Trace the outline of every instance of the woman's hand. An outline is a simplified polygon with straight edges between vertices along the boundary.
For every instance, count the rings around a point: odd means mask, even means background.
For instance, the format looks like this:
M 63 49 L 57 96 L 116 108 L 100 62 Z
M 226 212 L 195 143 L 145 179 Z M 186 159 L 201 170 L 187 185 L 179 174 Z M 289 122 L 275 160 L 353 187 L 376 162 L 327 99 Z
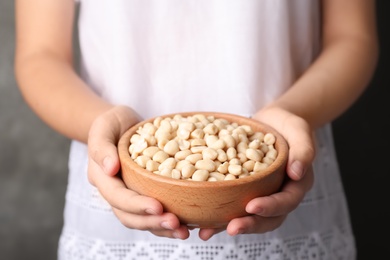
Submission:
M 307 191 L 311 189 L 314 179 L 311 165 L 315 155 L 315 150 L 312 135 L 312 131 L 306 121 L 299 117 L 287 111 L 277 107 L 271 107 L 263 109 L 254 115 L 254 119 L 265 123 L 271 126 L 284 136 L 289 145 L 289 157 L 286 170 L 287 174 L 287 179 L 280 191 L 272 195 L 253 199 L 246 206 L 246 211 L 251 215 L 231 220 L 226 228 L 227 233 L 233 236 L 238 234 L 263 233 L 273 230 L 281 226 L 287 215 L 297 207 L 304 197 Z M 200 229 L 199 236 L 202 240 L 207 240 L 217 233 L 223 231 L 220 229 Z
M 172 238 L 186 239 L 190 235 L 187 227 L 181 225 L 177 217 L 170 213 L 163 212 L 163 208 L 160 202 L 152 198 L 141 195 L 127 188 L 121 178 L 117 174 L 120 169 L 120 164 L 116 145 L 121 135 L 130 127 L 139 121 L 138 117 L 135 114 L 130 108 L 122 106 L 117 106 L 104 113 L 95 120 L 90 128 L 88 140 L 88 152 L 89 156 L 88 171 L 88 177 L 92 185 L 96 186 L 100 193 L 112 207 L 113 211 L 122 224 L 128 228 L 142 230 L 147 230 L 156 235 Z

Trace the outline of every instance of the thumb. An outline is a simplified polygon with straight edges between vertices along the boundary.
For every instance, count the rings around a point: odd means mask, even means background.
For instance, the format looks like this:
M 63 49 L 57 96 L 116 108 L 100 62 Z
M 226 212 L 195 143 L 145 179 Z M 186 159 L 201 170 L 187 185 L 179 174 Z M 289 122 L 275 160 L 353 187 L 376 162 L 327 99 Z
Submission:
M 120 168 L 120 164 L 116 146 L 112 142 L 106 141 L 99 141 L 94 138 L 90 138 L 88 143 L 89 147 L 89 159 L 99 166 L 104 173 L 108 175 L 113 176 L 118 172 Z
M 89 133 L 88 140 L 88 148 L 89 160 L 90 160 L 99 167 L 100 167 L 103 172 L 108 175 L 113 176 L 120 170 L 120 165 L 116 144 L 117 136 L 114 134 L 116 131 L 112 129 L 107 129 L 107 124 L 102 123 L 97 120 L 92 126 Z
M 260 121 L 262 121 L 272 126 L 282 134 L 286 140 L 289 146 L 289 153 L 287 167 L 287 175 L 293 180 L 301 180 L 311 166 L 315 156 L 315 150 L 313 132 L 308 122 L 302 118 L 278 106 L 270 105 L 270 106 L 261 110 L 255 114 L 255 118 Z
M 306 173 L 311 166 L 315 156 L 315 150 L 313 140 L 311 136 L 305 132 L 299 132 L 294 135 L 294 138 L 291 138 L 291 140 L 287 140 L 289 144 L 290 149 L 289 150 L 289 157 L 287 167 L 287 173 L 291 179 L 296 180 L 300 180 Z
M 130 126 L 139 121 L 139 117 L 131 108 L 124 106 L 115 106 L 94 120 L 90 129 L 88 137 L 88 150 L 90 159 L 107 175 L 114 176 L 120 169 L 120 162 L 117 149 L 117 143 L 120 137 Z

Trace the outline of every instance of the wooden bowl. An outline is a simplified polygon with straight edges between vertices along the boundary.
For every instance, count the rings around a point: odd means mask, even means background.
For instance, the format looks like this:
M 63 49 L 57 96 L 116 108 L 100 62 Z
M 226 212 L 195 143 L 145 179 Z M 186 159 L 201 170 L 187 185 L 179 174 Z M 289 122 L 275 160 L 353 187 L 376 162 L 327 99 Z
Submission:
M 264 170 L 253 175 L 247 177 L 234 180 L 213 182 L 201 181 L 179 180 L 159 175 L 146 170 L 141 167 L 131 159 L 129 152 L 130 138 L 140 126 L 148 122 L 153 122 L 154 118 L 140 122 L 129 129 L 120 139 L 118 145 L 118 151 L 121 163 L 121 172 L 123 180 L 128 188 L 134 190 L 140 194 L 155 198 L 162 203 L 164 210 L 175 214 L 183 224 L 194 227 L 205 228 L 213 228 L 226 226 L 228 222 L 234 218 L 240 217 L 248 215 L 245 209 L 246 204 L 254 198 L 269 195 L 278 191 L 280 188 L 284 179 L 288 153 L 288 146 L 285 140 L 279 133 L 269 126 L 261 123 L 252 119 L 235 115 L 222 113 L 202 112 L 190 112 L 186 113 L 177 113 L 184 117 L 196 114 L 210 115 L 243 125 L 250 125 L 254 131 L 261 131 L 264 133 L 272 133 L 276 138 L 275 148 L 278 152 L 278 155 L 274 162 Z M 163 117 L 172 116 L 173 114 L 162 116 Z

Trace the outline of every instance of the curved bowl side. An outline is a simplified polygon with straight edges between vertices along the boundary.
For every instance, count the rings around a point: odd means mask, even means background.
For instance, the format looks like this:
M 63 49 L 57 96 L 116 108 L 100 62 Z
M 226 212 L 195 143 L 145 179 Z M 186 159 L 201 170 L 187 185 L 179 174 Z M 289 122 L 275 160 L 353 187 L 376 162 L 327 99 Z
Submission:
M 267 169 L 254 175 L 240 179 L 230 181 L 210 182 L 200 182 L 185 180 L 178 180 L 154 174 L 138 166 L 131 158 L 128 150 L 131 135 L 137 130 L 139 126 L 146 122 L 151 122 L 155 119 L 151 119 L 139 123 L 128 130 L 120 139 L 118 145 L 118 151 L 121 163 L 122 173 L 122 177 L 127 187 L 141 194 L 155 198 L 161 202 L 164 207 L 164 210 L 176 214 L 182 223 L 190 226 L 199 227 L 218 227 L 226 225 L 231 219 L 247 215 L 245 208 L 246 204 L 252 199 L 256 197 L 269 195 L 278 191 L 284 179 L 287 160 L 288 147 L 283 137 L 270 127 L 248 118 L 218 113 L 193 112 L 181 114 L 184 116 L 200 113 L 226 119 L 241 124 L 248 124 L 256 131 L 272 132 L 276 137 L 277 142 L 275 146 L 278 151 L 278 155 L 274 163 L 270 165 Z M 165 117 L 173 115 L 166 115 Z

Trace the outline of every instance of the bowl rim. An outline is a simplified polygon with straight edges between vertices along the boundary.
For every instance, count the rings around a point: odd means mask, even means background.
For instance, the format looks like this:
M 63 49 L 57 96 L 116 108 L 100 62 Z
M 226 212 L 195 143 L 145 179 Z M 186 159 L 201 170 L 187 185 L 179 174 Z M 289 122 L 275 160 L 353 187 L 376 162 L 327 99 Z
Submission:
M 201 111 L 192 111 L 190 112 L 181 112 L 165 114 L 146 119 L 141 121 L 127 129 L 120 138 L 117 145 L 119 158 L 121 163 L 121 175 L 122 173 L 122 164 L 124 163 L 131 168 L 135 168 L 137 173 L 148 179 L 171 185 L 175 185 L 185 187 L 197 188 L 218 187 L 234 187 L 246 184 L 264 178 L 282 166 L 285 167 L 288 156 L 288 143 L 282 135 L 272 127 L 267 124 L 251 118 L 235 114 L 221 112 Z M 196 114 L 202 114 L 208 116 L 213 116 L 216 118 L 222 118 L 230 120 L 224 117 L 233 117 L 249 123 L 258 125 L 267 132 L 272 133 L 276 138 L 278 154 L 274 162 L 265 169 L 254 174 L 240 179 L 219 181 L 212 182 L 208 181 L 196 181 L 185 179 L 176 179 L 156 174 L 145 169 L 140 166 L 132 159 L 128 150 L 130 143 L 130 138 L 133 132 L 134 132 L 141 126 L 148 122 L 152 122 L 159 117 L 165 118 L 180 115 L 184 117 L 194 115 Z

